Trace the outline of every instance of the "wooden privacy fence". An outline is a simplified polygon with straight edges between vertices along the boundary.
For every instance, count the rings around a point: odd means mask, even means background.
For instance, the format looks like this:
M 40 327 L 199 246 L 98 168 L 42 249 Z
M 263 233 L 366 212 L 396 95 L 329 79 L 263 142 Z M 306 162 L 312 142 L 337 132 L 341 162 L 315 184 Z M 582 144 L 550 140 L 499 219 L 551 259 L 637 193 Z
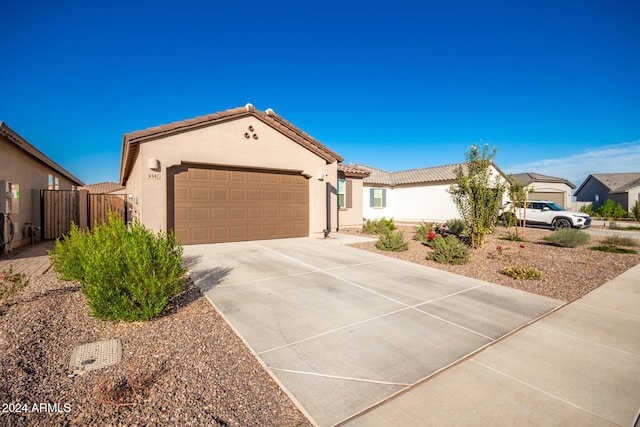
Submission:
M 60 238 L 70 231 L 72 223 L 91 228 L 107 219 L 109 212 L 113 212 L 120 216 L 126 223 L 127 219 L 126 195 L 108 194 L 90 194 L 86 192 L 67 190 L 41 190 L 42 238 L 46 240 Z
M 89 194 L 88 213 L 88 225 L 91 229 L 97 224 L 107 220 L 109 211 L 118 215 L 126 222 L 127 219 L 126 214 L 126 195 L 110 194 Z
M 43 239 L 55 239 L 61 237 L 70 231 L 72 223 L 79 224 L 80 217 L 79 200 L 79 192 L 68 190 L 41 190 L 42 216 L 42 234 Z

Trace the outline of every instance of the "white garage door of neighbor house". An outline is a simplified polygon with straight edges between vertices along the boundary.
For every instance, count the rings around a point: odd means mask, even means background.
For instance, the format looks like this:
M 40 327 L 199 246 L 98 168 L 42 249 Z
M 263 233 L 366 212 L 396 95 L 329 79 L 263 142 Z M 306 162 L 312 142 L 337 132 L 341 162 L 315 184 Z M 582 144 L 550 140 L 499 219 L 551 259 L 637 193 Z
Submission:
M 552 201 L 562 207 L 565 207 L 565 193 L 559 192 L 531 192 L 528 196 L 528 200 L 545 200 Z
M 176 174 L 174 178 L 174 230 L 180 243 L 192 244 L 240 241 L 309 236 L 309 184 L 307 179 L 300 175 L 275 171 L 231 170 L 212 168 L 188 168 L 187 171 Z

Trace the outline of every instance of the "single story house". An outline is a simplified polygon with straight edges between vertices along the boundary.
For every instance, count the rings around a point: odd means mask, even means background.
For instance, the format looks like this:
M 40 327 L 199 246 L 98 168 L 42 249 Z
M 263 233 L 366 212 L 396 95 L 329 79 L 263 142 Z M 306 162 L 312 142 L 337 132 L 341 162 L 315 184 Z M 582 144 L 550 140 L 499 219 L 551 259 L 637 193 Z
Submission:
M 610 199 L 619 204 L 628 211 L 633 207 L 636 201 L 640 201 L 640 171 L 633 173 L 614 173 L 592 174 L 588 176 L 575 192 L 574 196 L 578 202 L 591 202 L 594 210 L 603 204 L 605 200 Z
M 41 226 L 41 213 L 40 190 L 75 190 L 84 183 L 48 157 L 10 128 L 4 122 L 0 122 L 0 218 L 0 255 L 31 242 L 31 230 Z
M 460 214 L 452 200 L 449 191 L 450 186 L 456 181 L 455 171 L 464 164 L 455 164 L 402 171 L 391 172 L 364 165 L 356 165 L 369 172 L 369 176 L 363 178 L 363 215 L 365 219 L 393 218 L 398 222 L 445 222 L 450 219 L 460 218 Z M 491 174 L 501 180 L 507 179 L 504 174 L 497 166 L 492 165 Z
M 125 186 L 132 214 L 153 231 L 173 230 L 181 244 L 191 244 L 308 236 L 323 236 L 339 227 L 338 193 L 342 194 L 345 203 L 341 217 L 345 223 L 354 223 L 363 216 L 351 210 L 360 200 L 353 183 L 359 179 L 363 172 L 341 168 L 342 183 L 338 183 L 338 165 L 343 158 L 311 136 L 276 114 L 273 110 L 259 111 L 251 103 L 247 106 L 125 134 L 123 138 L 120 174 L 120 184 Z M 348 181 L 351 193 L 349 200 L 346 193 Z
M 573 183 L 563 178 L 559 178 L 531 172 L 513 174 L 513 177 L 521 183 L 524 187 L 528 187 L 530 191 L 528 195 L 528 200 L 547 200 L 552 201 L 564 208 L 570 207 L 571 201 L 571 191 L 577 187 Z

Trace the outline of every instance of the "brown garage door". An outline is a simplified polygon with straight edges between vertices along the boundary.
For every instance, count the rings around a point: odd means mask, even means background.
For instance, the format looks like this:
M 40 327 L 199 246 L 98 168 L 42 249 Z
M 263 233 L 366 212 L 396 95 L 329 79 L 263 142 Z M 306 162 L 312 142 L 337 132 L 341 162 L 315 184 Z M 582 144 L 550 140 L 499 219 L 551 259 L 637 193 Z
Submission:
M 179 241 L 184 244 L 224 242 L 308 236 L 309 224 L 309 187 L 307 179 L 300 175 L 276 172 L 198 168 L 190 168 L 174 176 L 174 230 Z
M 557 192 L 531 192 L 528 196 L 528 200 L 545 200 L 552 201 L 562 207 L 565 207 L 565 193 Z

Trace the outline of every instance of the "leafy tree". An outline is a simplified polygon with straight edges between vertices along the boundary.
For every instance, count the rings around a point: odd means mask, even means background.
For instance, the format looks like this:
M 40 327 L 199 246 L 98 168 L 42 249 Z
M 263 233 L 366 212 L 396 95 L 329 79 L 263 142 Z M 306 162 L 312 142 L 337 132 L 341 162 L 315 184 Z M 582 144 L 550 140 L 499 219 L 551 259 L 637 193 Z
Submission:
M 634 218 L 635 218 L 636 221 L 640 221 L 640 201 L 636 201 L 630 211 L 630 216 Z
M 514 220 L 516 238 L 520 238 L 519 231 L 519 222 L 516 218 L 516 211 L 519 206 L 522 206 L 524 215 L 522 222 L 522 231 L 523 237 L 525 237 L 526 231 L 526 210 L 528 203 L 528 196 L 530 189 L 525 186 L 513 176 L 509 174 L 507 190 L 511 203 L 511 213 Z
M 606 199 L 602 205 L 596 210 L 596 213 L 599 217 L 607 219 L 612 218 L 616 219 L 626 217 L 627 213 L 623 207 L 619 204 L 610 199 Z
M 498 212 L 506 185 L 498 177 L 494 177 L 491 172 L 494 158 L 497 152 L 497 147 L 490 151 L 487 143 L 481 152 L 476 145 L 472 146 L 465 155 L 466 163 L 456 169 L 456 182 L 451 185 L 449 192 L 461 216 L 467 227 L 467 232 L 470 237 L 472 247 L 477 248 L 483 246 L 485 236 L 493 231 L 498 220 Z

